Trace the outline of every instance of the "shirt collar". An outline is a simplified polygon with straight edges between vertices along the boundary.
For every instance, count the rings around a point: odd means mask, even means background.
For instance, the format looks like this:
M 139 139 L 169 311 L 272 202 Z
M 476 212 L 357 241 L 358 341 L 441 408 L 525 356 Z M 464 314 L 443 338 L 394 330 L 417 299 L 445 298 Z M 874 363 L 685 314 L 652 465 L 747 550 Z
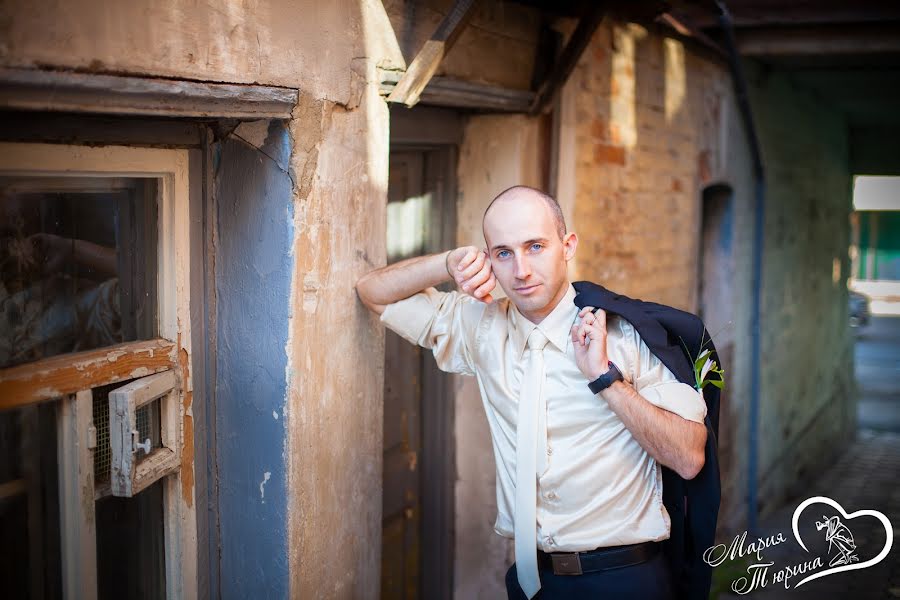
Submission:
M 576 291 L 570 282 L 566 293 L 550 313 L 537 326 L 521 314 L 515 304 L 511 302 L 511 313 L 512 317 L 511 338 L 518 357 L 521 358 L 524 354 L 528 338 L 534 328 L 538 328 L 547 336 L 548 340 L 562 352 L 566 352 L 570 339 L 571 329 L 578 312 L 578 308 L 574 303 Z

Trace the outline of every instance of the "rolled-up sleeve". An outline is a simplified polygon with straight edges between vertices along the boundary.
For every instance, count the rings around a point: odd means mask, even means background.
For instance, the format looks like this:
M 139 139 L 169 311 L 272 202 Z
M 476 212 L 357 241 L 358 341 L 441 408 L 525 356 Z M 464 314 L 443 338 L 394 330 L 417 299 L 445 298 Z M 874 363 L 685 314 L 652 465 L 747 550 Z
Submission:
M 680 382 L 669 369 L 654 355 L 633 326 L 630 326 L 633 351 L 633 378 L 635 390 L 650 403 L 676 414 L 688 420 L 703 423 L 707 411 L 705 402 L 700 392 L 690 385 Z
M 474 375 L 475 369 L 472 353 L 477 327 L 486 305 L 472 297 L 456 291 L 442 292 L 432 286 L 406 299 L 387 305 L 380 318 L 383 324 L 411 343 L 432 350 L 438 368 L 446 372 Z

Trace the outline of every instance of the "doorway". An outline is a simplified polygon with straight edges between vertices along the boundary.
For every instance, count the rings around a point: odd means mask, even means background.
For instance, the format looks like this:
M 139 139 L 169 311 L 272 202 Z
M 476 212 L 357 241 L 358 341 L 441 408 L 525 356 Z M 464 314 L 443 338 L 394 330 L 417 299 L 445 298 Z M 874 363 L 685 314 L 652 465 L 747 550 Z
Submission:
M 734 309 L 735 305 L 733 274 L 735 270 L 734 243 L 734 197 L 732 188 L 723 182 L 705 187 L 702 193 L 701 222 L 697 295 L 697 314 L 703 321 L 714 343 L 722 365 L 727 375 L 733 367 L 735 329 Z M 731 416 L 730 386 L 726 385 L 720 396 L 720 425 L 718 443 L 720 471 L 728 474 L 735 466 L 735 417 Z M 728 489 L 723 489 L 723 497 L 735 491 Z
M 455 458 L 452 376 L 439 370 L 429 352 L 412 345 L 390 330 L 386 330 L 384 378 L 384 423 L 383 520 L 381 598 L 386 599 L 451 598 L 452 585 Z M 392 112 L 392 141 L 389 167 L 387 245 L 388 263 L 453 248 L 456 236 L 456 170 L 458 139 L 460 134 L 459 117 L 455 112 L 426 108 Z M 438 287 L 448 292 L 453 287 L 448 283 Z

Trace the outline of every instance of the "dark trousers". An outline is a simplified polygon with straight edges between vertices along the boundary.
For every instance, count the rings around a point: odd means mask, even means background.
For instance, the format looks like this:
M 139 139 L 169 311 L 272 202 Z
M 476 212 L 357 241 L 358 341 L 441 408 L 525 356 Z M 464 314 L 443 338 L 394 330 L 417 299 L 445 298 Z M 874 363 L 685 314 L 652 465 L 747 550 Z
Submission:
M 533 600 L 601 600 L 605 599 L 626 600 L 674 600 L 674 590 L 668 563 L 663 553 L 659 553 L 649 561 L 635 565 L 578 575 L 555 575 L 551 569 L 540 569 L 541 589 Z M 528 600 L 518 584 L 516 567 L 514 563 L 506 573 L 506 587 L 509 600 Z

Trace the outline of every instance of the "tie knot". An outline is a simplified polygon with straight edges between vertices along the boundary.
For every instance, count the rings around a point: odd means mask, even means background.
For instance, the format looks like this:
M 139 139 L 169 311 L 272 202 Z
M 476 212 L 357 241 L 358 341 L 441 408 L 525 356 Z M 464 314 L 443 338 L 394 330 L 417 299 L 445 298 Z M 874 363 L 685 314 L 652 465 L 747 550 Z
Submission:
M 541 351 L 548 342 L 549 341 L 545 334 L 539 329 L 535 327 L 530 334 L 527 341 L 527 347 L 531 350 Z

